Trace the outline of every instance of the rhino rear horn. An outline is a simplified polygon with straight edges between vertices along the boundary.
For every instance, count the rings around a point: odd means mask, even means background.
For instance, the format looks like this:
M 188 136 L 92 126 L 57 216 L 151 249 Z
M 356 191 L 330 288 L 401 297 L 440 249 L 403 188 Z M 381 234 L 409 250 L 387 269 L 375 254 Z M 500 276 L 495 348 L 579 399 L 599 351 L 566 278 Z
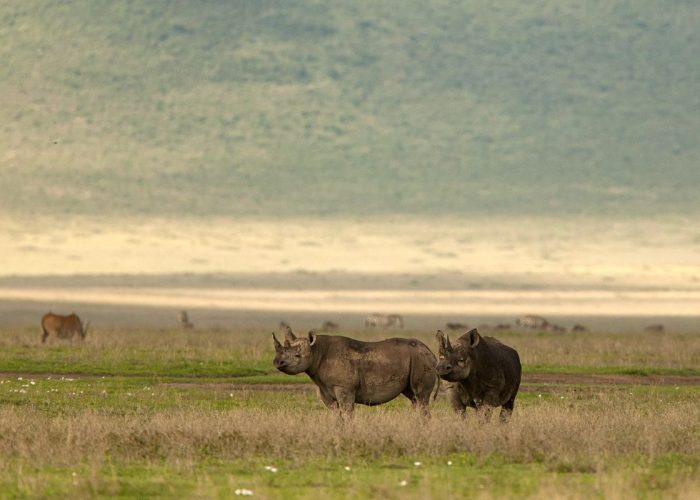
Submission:
M 288 345 L 293 341 L 297 339 L 291 328 L 288 325 L 285 332 L 285 345 Z

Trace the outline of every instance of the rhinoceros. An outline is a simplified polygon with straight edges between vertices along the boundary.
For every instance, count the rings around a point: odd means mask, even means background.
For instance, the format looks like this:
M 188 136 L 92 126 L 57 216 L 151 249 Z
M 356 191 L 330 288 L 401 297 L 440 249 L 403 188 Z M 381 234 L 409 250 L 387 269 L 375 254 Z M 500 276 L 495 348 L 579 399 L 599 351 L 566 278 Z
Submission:
M 351 412 L 355 403 L 371 406 L 385 403 L 402 394 L 410 400 L 415 408 L 427 415 L 431 394 L 436 397 L 440 382 L 435 369 L 437 361 L 434 355 L 424 343 L 414 339 L 394 338 L 376 342 L 364 342 L 341 336 L 318 335 L 311 331 L 307 337 L 296 337 L 290 327 L 285 333 L 284 345 L 272 334 L 276 353 L 273 363 L 279 371 L 292 375 L 305 372 L 318 387 L 320 398 L 327 408 L 337 408 L 343 412 Z
M 482 337 L 476 329 L 472 329 L 451 344 L 448 336 L 444 335 L 439 329 L 436 334 L 439 344 L 439 361 L 436 368 L 439 376 L 444 380 L 452 383 L 448 390 L 448 398 L 453 408 L 461 415 L 465 415 L 467 407 L 484 410 L 485 418 L 489 418 L 493 407 L 501 406 L 500 419 L 504 423 L 511 415 L 521 379 L 521 364 L 517 351 L 492 337 Z

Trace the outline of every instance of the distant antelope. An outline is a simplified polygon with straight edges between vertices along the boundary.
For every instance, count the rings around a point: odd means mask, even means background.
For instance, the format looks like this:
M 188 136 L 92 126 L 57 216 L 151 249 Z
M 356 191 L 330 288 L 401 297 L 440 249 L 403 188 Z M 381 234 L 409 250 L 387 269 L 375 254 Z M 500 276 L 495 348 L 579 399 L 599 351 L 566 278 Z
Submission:
M 60 339 L 72 339 L 77 333 L 82 341 L 84 340 L 87 334 L 89 326 L 89 321 L 84 326 L 80 319 L 75 313 L 65 316 L 55 314 L 48 312 L 41 318 L 42 336 L 42 343 L 45 343 L 47 338 L 52 335 Z
M 574 332 L 580 332 L 582 333 L 589 332 L 589 329 L 585 326 L 580 324 L 576 324 L 572 327 L 571 331 Z
M 525 315 L 515 320 L 515 324 L 521 327 L 531 329 L 545 329 L 550 322 L 543 317 L 535 315 Z
M 178 312 L 177 316 L 178 322 L 183 330 L 190 330 L 194 329 L 194 325 L 189 320 L 188 314 L 186 310 L 182 310 Z
M 383 315 L 385 314 L 374 314 L 370 314 L 370 315 L 366 317 L 365 322 L 365 327 L 368 328 L 384 328 L 382 329 L 390 328 L 395 326 L 401 329 L 404 327 L 404 324 L 402 316 L 395 314 Z
M 644 328 L 644 331 L 650 333 L 662 333 L 666 330 L 665 329 L 663 324 L 650 324 Z

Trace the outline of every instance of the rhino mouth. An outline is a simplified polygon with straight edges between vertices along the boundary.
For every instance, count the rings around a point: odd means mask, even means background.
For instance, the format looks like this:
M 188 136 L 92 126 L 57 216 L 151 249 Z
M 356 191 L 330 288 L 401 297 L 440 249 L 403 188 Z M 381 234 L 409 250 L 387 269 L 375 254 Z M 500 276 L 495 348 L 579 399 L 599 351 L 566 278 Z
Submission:
M 438 371 L 438 376 L 442 379 L 449 382 L 456 382 L 462 379 L 458 376 L 456 374 L 452 372 L 448 372 L 444 373 Z

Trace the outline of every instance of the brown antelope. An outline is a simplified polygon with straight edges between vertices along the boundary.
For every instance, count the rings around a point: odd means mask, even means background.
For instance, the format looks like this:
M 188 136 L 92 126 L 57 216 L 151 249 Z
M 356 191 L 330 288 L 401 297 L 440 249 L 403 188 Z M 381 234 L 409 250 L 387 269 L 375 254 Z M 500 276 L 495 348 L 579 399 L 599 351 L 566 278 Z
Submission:
M 42 343 L 45 343 L 47 338 L 52 335 L 57 338 L 62 339 L 68 339 L 72 340 L 77 333 L 82 341 L 84 340 L 87 334 L 89 326 L 89 321 L 84 326 L 80 319 L 75 313 L 65 316 L 55 314 L 48 312 L 41 318 L 42 336 Z

